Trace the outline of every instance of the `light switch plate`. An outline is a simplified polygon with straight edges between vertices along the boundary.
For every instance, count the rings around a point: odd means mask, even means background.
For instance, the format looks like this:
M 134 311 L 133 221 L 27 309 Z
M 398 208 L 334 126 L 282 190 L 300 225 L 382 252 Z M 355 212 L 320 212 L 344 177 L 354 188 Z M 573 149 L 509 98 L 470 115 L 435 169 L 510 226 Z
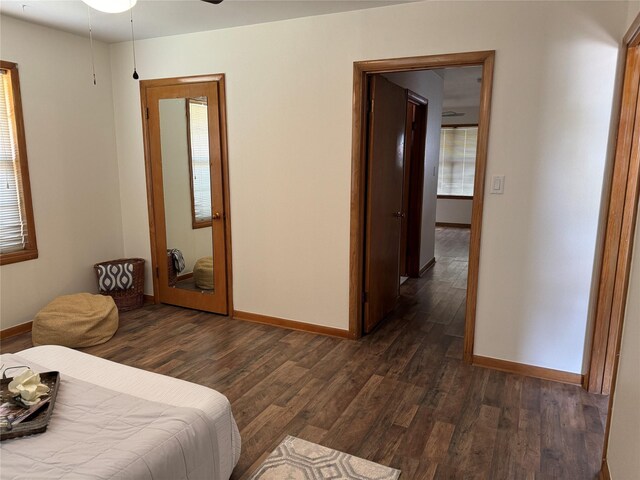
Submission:
M 491 194 L 503 194 L 504 192 L 504 188 L 505 176 L 503 175 L 493 175 L 491 178 L 491 183 L 490 190 Z

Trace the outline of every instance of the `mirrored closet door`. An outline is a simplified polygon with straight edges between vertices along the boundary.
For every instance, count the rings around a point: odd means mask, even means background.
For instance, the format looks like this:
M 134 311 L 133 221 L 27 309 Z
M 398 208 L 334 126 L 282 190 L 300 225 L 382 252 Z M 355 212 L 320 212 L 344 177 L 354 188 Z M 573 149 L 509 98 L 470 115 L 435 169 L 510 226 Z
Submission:
M 190 77 L 179 79 L 151 80 L 141 82 L 150 220 L 150 232 L 153 254 L 154 289 L 156 301 L 223 314 L 228 314 L 230 301 L 228 280 L 230 276 L 230 260 L 227 256 L 229 243 L 228 186 L 226 175 L 226 147 L 223 76 L 218 75 L 207 77 Z

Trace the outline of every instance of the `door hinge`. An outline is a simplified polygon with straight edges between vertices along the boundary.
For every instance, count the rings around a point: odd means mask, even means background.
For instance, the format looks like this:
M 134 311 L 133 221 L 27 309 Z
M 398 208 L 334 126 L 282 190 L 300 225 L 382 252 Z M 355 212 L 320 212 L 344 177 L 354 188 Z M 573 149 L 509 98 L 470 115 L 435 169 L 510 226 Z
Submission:
M 156 266 L 155 272 L 156 270 L 156 278 L 159 278 L 159 267 Z
M 362 303 L 364 303 L 368 302 L 368 292 L 362 292 Z
M 149 109 L 147 106 L 146 111 L 146 119 L 149 119 Z

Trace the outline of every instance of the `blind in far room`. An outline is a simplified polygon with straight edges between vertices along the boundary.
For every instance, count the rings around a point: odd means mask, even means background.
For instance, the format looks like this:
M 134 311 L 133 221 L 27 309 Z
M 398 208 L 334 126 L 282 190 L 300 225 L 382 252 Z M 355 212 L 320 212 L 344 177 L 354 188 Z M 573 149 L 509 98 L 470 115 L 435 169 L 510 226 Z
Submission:
M 208 113 L 207 105 L 200 102 L 190 101 L 189 103 L 191 155 L 192 167 L 192 179 L 195 221 L 200 222 L 210 221 L 212 208 L 210 175 L 209 154 Z
M 442 127 L 441 136 L 437 195 L 448 195 L 473 196 L 475 171 L 477 139 L 478 126 L 468 127 Z
M 13 108 L 10 72 L 0 69 L 0 205 L 0 253 L 8 253 L 23 250 L 27 244 L 27 227 L 25 214 L 22 201 L 23 195 L 20 177 L 15 120 Z

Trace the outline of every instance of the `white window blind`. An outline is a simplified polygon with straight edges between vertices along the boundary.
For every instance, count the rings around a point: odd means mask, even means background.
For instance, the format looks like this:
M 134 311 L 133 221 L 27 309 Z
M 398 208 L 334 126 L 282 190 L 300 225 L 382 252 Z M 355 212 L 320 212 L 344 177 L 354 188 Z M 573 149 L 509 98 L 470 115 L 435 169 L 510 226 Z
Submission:
M 211 220 L 211 196 L 209 152 L 208 115 L 207 105 L 199 102 L 189 101 L 189 107 L 192 179 L 195 222 L 205 222 Z
M 471 127 L 442 127 L 441 132 L 438 184 L 437 195 L 448 195 L 473 196 L 478 126 Z
M 20 177 L 14 113 L 13 109 L 10 73 L 6 70 L 0 70 L 1 85 L 0 100 L 0 253 L 8 253 L 23 250 L 27 244 L 27 225 L 22 201 L 23 195 Z

